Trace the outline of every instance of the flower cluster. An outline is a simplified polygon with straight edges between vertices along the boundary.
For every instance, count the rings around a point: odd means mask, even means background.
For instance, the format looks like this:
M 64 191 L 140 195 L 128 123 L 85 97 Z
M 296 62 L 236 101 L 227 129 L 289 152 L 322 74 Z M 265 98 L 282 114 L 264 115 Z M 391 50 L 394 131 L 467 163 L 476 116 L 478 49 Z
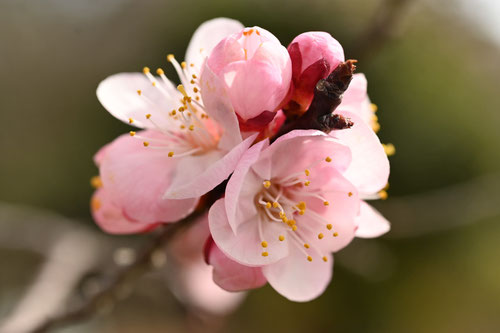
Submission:
M 196 209 L 207 208 L 209 233 L 201 233 L 198 242 L 180 242 L 179 247 L 205 243 L 204 253 L 207 264 L 213 266 L 213 282 L 227 291 L 249 290 L 268 283 L 278 292 L 292 301 L 308 301 L 320 295 L 331 281 L 334 253 L 349 244 L 354 237 L 377 237 L 389 230 L 389 223 L 364 200 L 384 198 L 390 169 L 386 152 L 394 147 L 381 145 L 376 133 L 379 127 L 374 106 L 368 98 L 366 78 L 361 74 L 353 74 L 355 61 L 345 60 L 342 46 L 326 32 L 309 32 L 298 35 L 286 49 L 274 35 L 260 27 L 245 28 L 237 21 L 220 18 L 203 23 L 192 37 L 184 61 L 179 63 L 173 55 L 166 56 L 179 76 L 181 84 L 176 85 L 165 76 L 163 69 L 158 68 L 155 75 L 146 66 L 141 73 L 124 73 L 111 76 L 99 84 L 97 95 L 103 106 L 115 117 L 137 128 L 103 147 L 94 158 L 100 174 L 92 181 L 97 189 L 91 201 L 93 216 L 100 227 L 109 233 L 124 234 L 149 231 L 164 223 L 174 223 L 189 215 Z

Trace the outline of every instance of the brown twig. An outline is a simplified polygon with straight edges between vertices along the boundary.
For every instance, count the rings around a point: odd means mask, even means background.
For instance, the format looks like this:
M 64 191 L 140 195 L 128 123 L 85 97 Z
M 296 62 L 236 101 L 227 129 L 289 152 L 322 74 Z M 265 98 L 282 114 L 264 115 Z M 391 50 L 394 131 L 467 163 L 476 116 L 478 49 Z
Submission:
M 47 332 L 52 329 L 84 320 L 97 314 L 103 309 L 121 299 L 119 291 L 131 285 L 152 268 L 155 255 L 159 251 L 163 252 L 166 245 L 169 240 L 182 229 L 186 227 L 198 218 L 206 210 L 200 209 L 195 212 L 185 219 L 174 224 L 170 224 L 163 226 L 159 233 L 149 242 L 145 246 L 141 253 L 133 263 L 125 268 L 119 271 L 105 284 L 101 290 L 78 306 L 54 317 L 50 318 L 37 327 L 31 332 L 38 333 Z

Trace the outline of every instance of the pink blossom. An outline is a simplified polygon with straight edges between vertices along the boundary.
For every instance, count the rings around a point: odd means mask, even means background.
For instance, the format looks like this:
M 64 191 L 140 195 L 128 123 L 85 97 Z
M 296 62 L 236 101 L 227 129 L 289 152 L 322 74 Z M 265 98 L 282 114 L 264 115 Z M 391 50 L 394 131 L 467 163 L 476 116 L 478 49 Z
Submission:
M 176 297 L 182 302 L 194 310 L 206 312 L 219 315 L 226 314 L 232 311 L 244 300 L 246 293 L 242 292 L 229 292 L 220 288 L 214 281 L 212 277 L 212 268 L 206 264 L 203 255 L 203 249 L 205 242 L 209 237 L 208 218 L 207 214 L 197 220 L 194 224 L 174 238 L 167 248 L 168 257 L 167 266 L 167 274 L 170 288 Z
M 344 175 L 358 190 L 361 199 L 370 200 L 383 198 L 387 195 L 384 189 L 387 185 L 390 169 L 388 158 L 383 146 L 375 133 L 378 128 L 378 123 L 374 113 L 375 108 L 370 102 L 367 92 L 367 82 L 364 74 L 355 74 L 347 90 L 344 95 L 341 103 L 334 112 L 352 120 L 354 124 L 351 128 L 343 130 L 330 132 L 330 135 L 349 147 L 352 155 L 352 162 Z M 362 202 L 359 215 L 358 213 L 356 236 L 366 238 L 377 237 L 389 231 L 391 225 L 385 218 L 366 202 Z
M 267 140 L 258 143 L 248 150 L 242 158 L 228 183 L 225 198 L 218 201 L 212 206 L 209 215 L 210 230 L 217 247 L 230 259 L 241 265 L 261 268 L 263 276 L 280 294 L 294 301 L 308 301 L 320 295 L 331 280 L 333 260 L 331 253 L 339 250 L 348 244 L 355 236 L 356 220 L 360 207 L 357 189 L 342 175 L 349 167 L 351 160 L 351 153 L 348 147 L 318 131 L 306 130 L 292 132 L 281 137 L 269 146 Z M 218 269 L 223 270 L 226 264 L 220 264 Z
M 97 90 L 97 96 L 105 108 L 118 119 L 144 130 L 121 136 L 101 150 L 96 157 L 104 189 L 112 204 L 130 221 L 146 224 L 177 221 L 191 213 L 196 205 L 199 197 L 211 190 L 230 175 L 242 155 L 252 143 L 256 136 L 251 136 L 243 140 L 240 133 L 237 117 L 231 109 L 231 104 L 226 95 L 221 93 L 222 85 L 216 77 L 210 80 L 212 90 L 201 97 L 198 76 L 199 67 L 203 64 L 206 53 L 224 37 L 243 28 L 239 22 L 227 19 L 215 19 L 201 25 L 194 35 L 186 55 L 187 62 L 178 63 L 171 54 L 167 57 L 176 69 L 182 84 L 176 88 L 166 77 L 162 69 L 156 71 L 159 76 L 153 76 L 147 67 L 140 73 L 123 73 L 114 75 L 101 82 Z
M 211 81 L 213 76 L 217 77 L 222 83 L 233 108 L 239 118 L 244 130 L 260 129 L 269 123 L 273 118 L 286 96 L 290 86 L 291 76 L 291 61 L 286 48 L 281 45 L 278 39 L 269 32 L 259 27 L 244 29 L 227 37 L 217 44 L 210 54 L 202 71 L 201 82 L 207 80 Z M 213 96 L 210 84 L 201 90 L 204 100 L 211 97 L 205 97 L 205 93 Z
M 299 109 L 296 111 L 300 113 L 307 110 L 313 98 L 314 88 L 319 80 L 327 77 L 339 64 L 345 60 L 343 49 L 339 42 L 326 32 L 306 32 L 295 37 L 288 47 L 288 51 L 292 61 L 292 71 L 293 91 L 291 99 L 296 103 Z

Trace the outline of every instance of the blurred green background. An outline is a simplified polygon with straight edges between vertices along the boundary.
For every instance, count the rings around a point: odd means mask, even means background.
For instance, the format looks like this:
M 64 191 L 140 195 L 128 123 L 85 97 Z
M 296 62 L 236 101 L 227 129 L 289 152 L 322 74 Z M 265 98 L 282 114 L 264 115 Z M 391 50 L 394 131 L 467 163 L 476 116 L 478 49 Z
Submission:
M 328 31 L 344 45 L 346 57 L 360 59 L 358 70 L 368 76 L 370 97 L 379 107 L 380 139 L 395 144 L 398 153 L 392 157 L 389 199 L 376 205 L 392 222 L 393 232 L 377 240 L 358 240 L 336 256 L 335 277 L 327 292 L 317 300 L 304 304 L 290 303 L 268 287 L 251 292 L 247 300 L 227 321 L 224 332 L 498 332 L 500 328 L 500 196 L 500 151 L 499 44 L 473 22 L 462 9 L 464 0 L 426 1 L 329 0 L 179 1 L 88 0 L 84 1 L 49 0 L 45 1 L 0 0 L 0 201 L 48 209 L 74 219 L 99 234 L 90 217 L 88 203 L 92 192 L 88 179 L 97 173 L 91 158 L 100 147 L 129 129 L 103 110 L 95 96 L 97 84 L 112 73 L 141 70 L 143 66 L 164 67 L 169 77 L 175 78 L 165 59 L 167 52 L 182 58 L 192 33 L 201 22 L 214 17 L 225 16 L 239 20 L 248 26 L 257 25 L 272 31 L 285 46 L 300 32 L 315 30 Z M 163 283 L 146 282 L 111 314 L 61 331 L 68 332 L 147 332 L 184 331 L 180 312 L 172 303 Z M 34 276 L 43 258 L 29 250 L 31 244 L 17 244 L 16 248 L 0 243 L 0 316 L 6 316 Z M 380 22 L 390 37 L 379 45 L 369 31 Z M 13 220 L 13 225 L 2 225 L 1 232 L 13 237 L 23 229 Z M 41 240 L 52 231 L 36 225 Z M 388 7 L 394 9 L 395 19 L 384 21 Z M 126 238 L 139 243 L 144 236 Z M 488 7 L 473 6 L 478 12 Z

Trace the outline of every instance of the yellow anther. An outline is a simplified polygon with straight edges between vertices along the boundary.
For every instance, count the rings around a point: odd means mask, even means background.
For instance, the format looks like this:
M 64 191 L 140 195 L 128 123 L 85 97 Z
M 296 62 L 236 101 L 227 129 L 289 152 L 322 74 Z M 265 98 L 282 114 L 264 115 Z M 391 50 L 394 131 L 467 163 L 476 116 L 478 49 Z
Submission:
M 184 125 L 180 125 L 180 129 L 184 129 L 187 127 Z
M 159 68 L 156 70 L 156 73 L 159 75 L 163 75 L 164 73 L 163 69 Z
M 305 169 L 305 175 L 308 176 L 310 175 L 310 170 L 309 169 Z
M 265 257 L 267 257 L 269 255 L 268 252 L 264 251 L 266 252 L 262 252 L 262 256 Z
M 304 246 L 307 250 L 308 249 L 310 248 L 309 244 L 305 243 Z
M 305 210 L 300 210 L 299 213 L 299 215 L 304 215 L 305 214 Z
M 138 95 L 140 96 L 142 93 L 142 91 L 141 90 L 137 90 Z
M 296 224 L 296 221 L 292 219 L 290 220 L 289 221 L 288 219 L 287 224 L 291 226 Z
M 271 203 L 269 202 L 266 203 L 266 208 L 268 208 L 268 209 L 272 207 Z
M 94 212 L 100 209 L 102 205 L 100 201 L 100 200 L 95 197 L 91 200 L 91 208 L 93 212 L 94 210 Z
M 190 131 L 193 131 L 194 129 L 194 125 L 190 125 L 189 128 Z
M 301 210 L 305 210 L 306 208 L 306 203 L 303 201 L 300 202 L 296 205 L 298 209 L 299 208 Z
M 187 66 L 187 63 L 184 61 L 182 63 L 181 61 L 181 66 L 184 70 Z
M 173 54 L 168 54 L 167 57 L 167 61 L 172 62 L 175 58 Z
M 91 178 L 90 181 L 91 186 L 95 189 L 102 187 L 102 181 L 100 177 L 99 176 L 95 176 Z
M 181 92 L 184 97 L 188 96 L 187 95 L 186 91 L 183 85 L 181 84 L 180 83 L 177 87 L 177 89 Z
M 172 151 L 171 150 L 168 154 L 168 157 L 173 157 L 174 156 L 174 152 Z
M 307 256 L 307 260 L 310 262 L 312 262 L 312 260 L 313 260 L 311 256 Z
M 129 118 L 129 123 L 132 124 L 133 123 L 133 119 L 131 118 Z
M 156 81 L 153 81 L 152 84 L 152 86 L 156 87 Z
M 296 231 L 297 230 L 297 226 L 295 225 L 292 226 L 292 231 Z
M 383 190 L 382 190 L 378 192 L 378 194 L 381 200 L 386 200 L 388 198 L 388 194 L 387 191 Z
M 143 143 L 144 147 L 148 147 L 149 146 L 149 142 L 145 141 Z
M 256 34 L 260 36 L 260 32 L 257 30 L 256 29 Z
M 306 186 L 309 186 L 310 185 L 310 181 L 308 181 L 304 182 L 305 187 Z
M 247 55 L 248 52 L 246 48 L 245 49 L 244 47 L 245 60 L 247 60 L 248 56 L 247 58 L 248 54 Z
M 378 122 L 378 116 L 374 114 L 371 116 L 371 117 L 374 122 Z
M 353 193 L 352 192 L 348 192 L 348 197 L 352 197 L 353 195 Z
M 181 106 L 182 107 L 179 107 L 178 111 L 181 112 L 182 112 L 186 109 L 185 108 Z
M 194 93 L 197 93 L 199 91 L 198 88 L 194 87 L 193 89 Z
M 289 221 L 285 214 L 281 215 L 280 213 L 282 221 L 282 222 L 287 223 L 285 224 L 291 225 L 289 222 Z
M 148 119 L 152 118 L 151 117 L 151 114 L 147 114 L 144 116 Z
M 334 237 L 337 237 L 338 235 L 337 231 L 336 233 L 335 231 L 333 234 Z
M 172 116 L 176 115 L 176 110 L 172 110 L 171 115 L 174 115 Z
M 198 77 L 194 74 L 192 74 L 192 78 L 195 79 Z
M 144 67 L 143 70 L 144 75 L 145 74 L 150 73 L 150 68 L 148 67 Z
M 326 156 L 325 161 L 329 163 L 330 162 L 333 160 L 329 157 L 327 157 Z
M 387 156 L 393 156 L 396 152 L 395 146 L 393 144 L 389 143 L 387 144 L 382 144 L 382 145 Z
M 201 97 L 197 96 L 196 95 L 195 100 L 199 101 L 201 99 L 199 98 Z
M 332 224 L 327 224 L 326 227 L 329 231 L 330 230 L 332 229 Z
M 323 239 L 324 235 L 321 233 L 318 234 L 318 239 Z
M 195 84 L 195 81 L 193 79 L 189 82 L 192 84 Z
M 278 208 L 279 205 L 278 202 L 273 202 L 272 205 L 273 208 Z
M 136 132 L 135 131 L 131 131 L 129 132 L 130 136 L 135 136 L 136 134 Z
M 390 186 L 389 182 L 388 182 L 383 189 L 384 190 L 388 190 Z
M 375 133 L 379 132 L 380 128 L 380 124 L 377 122 L 378 123 L 374 123 L 372 126 L 372 128 Z
M 282 235 L 279 235 L 279 241 L 284 241 L 285 239 L 286 238 Z
M 324 258 L 322 258 L 324 262 L 327 262 L 328 260 L 329 259 L 325 256 L 322 257 Z
M 325 201 L 323 202 L 324 206 L 329 206 L 329 202 L 327 201 Z
M 267 180 L 263 182 L 263 186 L 266 188 L 269 188 L 271 186 L 271 182 L 268 180 Z
M 194 63 L 190 63 L 190 67 L 194 67 Z
M 377 112 L 378 110 L 378 106 L 376 104 L 372 103 L 371 104 L 370 106 L 373 112 Z

